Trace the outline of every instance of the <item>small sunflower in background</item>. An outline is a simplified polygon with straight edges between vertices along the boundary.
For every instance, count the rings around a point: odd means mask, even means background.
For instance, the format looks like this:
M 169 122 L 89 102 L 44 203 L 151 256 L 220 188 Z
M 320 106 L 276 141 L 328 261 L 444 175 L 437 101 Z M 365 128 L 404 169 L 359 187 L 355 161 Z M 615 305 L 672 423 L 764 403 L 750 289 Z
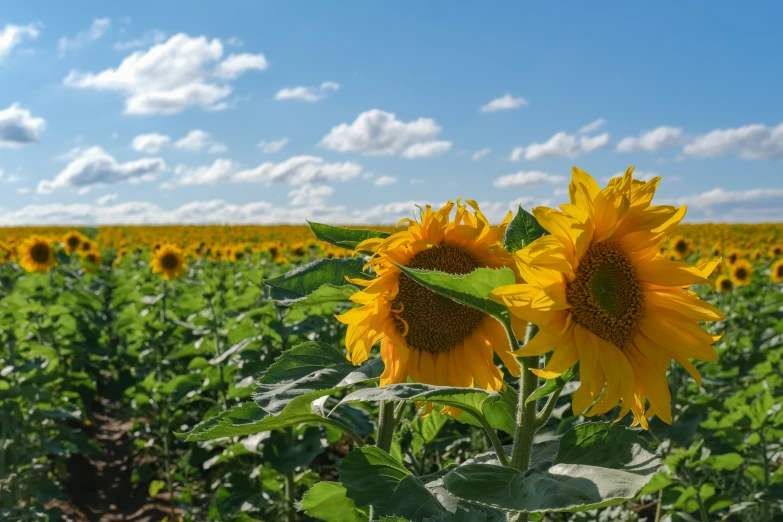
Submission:
M 753 271 L 753 266 L 748 260 L 740 259 L 731 266 L 730 270 L 730 274 L 732 281 L 735 286 L 744 286 L 750 283 L 751 278 Z
M 97 245 L 92 241 L 86 237 L 82 237 L 82 241 L 79 248 L 79 252 L 84 255 L 85 254 L 92 251 L 97 250 Z
M 764 255 L 761 249 L 755 248 L 750 254 L 750 259 L 756 261 L 762 260 L 761 259 L 765 256 Z
M 783 259 L 778 261 L 772 265 L 771 270 L 771 275 L 770 275 L 772 282 L 777 283 L 783 282 Z
M 47 239 L 43 237 L 34 235 L 28 238 L 18 246 L 18 253 L 19 265 L 28 272 L 45 273 L 49 271 L 52 267 L 56 265 L 54 245 Z
M 503 374 L 493 361 L 496 353 L 512 375 L 519 376 L 518 364 L 513 358 L 505 330 L 499 322 L 479 311 L 439 296 L 405 276 L 396 265 L 456 274 L 468 274 L 481 267 L 506 267 L 511 259 L 501 244 L 511 213 L 500 226 L 491 226 L 474 201 L 466 200 L 472 212 L 458 200 L 454 220 L 449 218 L 456 205 L 451 201 L 437 211 L 428 206 L 421 212 L 419 222 L 407 219 L 389 237 L 368 239 L 358 245 L 356 251 L 373 252 L 368 264 L 379 277 L 370 280 L 354 279 L 350 281 L 365 288 L 351 297 L 351 301 L 360 305 L 336 318 L 347 326 L 346 345 L 349 359 L 355 366 L 366 361 L 374 344 L 380 340 L 380 354 L 386 366 L 380 380 L 381 386 L 408 381 L 445 386 L 477 387 L 488 390 L 497 391 L 504 387 Z M 518 321 L 514 328 L 524 334 L 525 323 Z
M 727 293 L 732 291 L 734 287 L 734 284 L 729 276 L 725 275 L 722 275 L 717 278 L 716 284 L 717 288 L 720 292 Z
M 70 255 L 75 252 L 79 251 L 82 245 L 87 238 L 82 234 L 77 231 L 70 231 L 63 236 L 63 244 L 66 254 Z
M 718 244 L 716 244 L 711 247 L 710 251 L 710 255 L 713 257 L 718 257 L 722 256 L 723 252 L 723 248 Z
M 158 250 L 154 253 L 151 265 L 153 273 L 160 273 L 165 281 L 181 277 L 186 267 L 185 257 L 183 251 L 179 248 L 170 244 L 162 244 Z
M 89 272 L 93 272 L 97 271 L 100 266 L 102 262 L 102 254 L 96 249 L 87 252 L 82 255 L 82 267 L 85 271 Z
M 114 260 L 112 263 L 112 267 L 115 268 L 120 265 L 123 259 L 128 253 L 129 252 L 127 247 L 123 246 L 118 249 Z
M 245 258 L 247 254 L 247 252 L 244 246 L 240 245 L 241 246 L 237 246 L 232 250 L 230 258 L 232 262 L 238 262 Z
M 676 254 L 676 258 L 683 259 L 690 255 L 692 251 L 691 245 L 687 238 L 683 236 L 678 236 L 671 241 L 671 251 Z
M 742 252 L 735 248 L 731 248 L 727 253 L 725 259 L 729 265 L 733 265 L 742 258 Z
M 673 357 L 701 385 L 701 375 L 689 359 L 715 361 L 719 358 L 712 345 L 720 338 L 705 331 L 699 323 L 723 319 L 725 314 L 685 287 L 710 282 L 709 277 L 717 264 L 717 260 L 698 266 L 666 259 L 660 252 L 660 247 L 685 216 L 686 207 L 651 206 L 660 178 L 656 177 L 646 182 L 632 179 L 632 166 L 623 176 L 612 178 L 604 189 L 586 172 L 574 167 L 569 188 L 570 204 L 561 206 L 561 210 L 539 207 L 533 209 L 533 214 L 550 235 L 539 238 L 514 254 L 518 275 L 527 283 L 498 287 L 490 293 L 492 299 L 507 306 L 512 315 L 538 326 L 539 332 L 513 355 L 520 356 L 539 356 L 554 350 L 545 368 L 531 370 L 544 379 L 553 379 L 580 362 L 581 384 L 572 397 L 573 413 L 591 416 L 605 414 L 620 403 L 621 409 L 618 419 L 632 411 L 634 423 L 648 429 L 648 418 L 656 416 L 666 423 L 672 423 L 671 399 L 666 376 Z
M 774 246 L 770 248 L 769 252 L 770 258 L 775 259 L 783 257 L 783 245 L 779 244 Z

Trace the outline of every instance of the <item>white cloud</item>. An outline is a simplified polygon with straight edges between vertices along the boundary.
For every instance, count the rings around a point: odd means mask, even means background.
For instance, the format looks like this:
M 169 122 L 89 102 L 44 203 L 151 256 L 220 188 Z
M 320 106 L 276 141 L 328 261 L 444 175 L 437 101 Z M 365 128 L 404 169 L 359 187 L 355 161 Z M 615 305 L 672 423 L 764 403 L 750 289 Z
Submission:
M 334 190 L 332 187 L 324 185 L 320 186 L 304 185 L 290 191 L 288 194 L 291 206 L 306 206 L 310 207 L 315 206 L 320 206 L 324 204 L 324 198 L 325 198 L 333 194 Z
M 512 152 L 510 156 L 510 160 L 515 161 L 519 160 L 524 153 L 525 159 L 531 160 L 561 157 L 577 157 L 583 154 L 596 150 L 605 146 L 609 143 L 610 137 L 608 133 L 604 133 L 596 136 L 583 136 L 577 137 L 561 131 L 552 136 L 549 140 L 544 143 L 533 143 L 525 147 L 516 147 Z
M 51 180 L 43 180 L 38 184 L 37 192 L 44 194 L 58 190 L 70 188 L 85 192 L 95 185 L 128 182 L 134 183 L 151 180 L 164 171 L 166 167 L 165 161 L 160 158 L 147 158 L 121 163 L 97 145 L 80 151 L 60 173 Z
M 217 159 L 210 165 L 202 166 L 195 168 L 188 168 L 182 165 L 178 165 L 174 170 L 175 177 L 171 184 L 175 183 L 179 185 L 195 185 L 214 184 L 219 181 L 228 180 L 238 167 L 234 162 L 229 159 Z
M 158 153 L 164 145 L 168 144 L 171 139 L 169 136 L 156 133 L 138 135 L 131 141 L 131 148 L 136 151 L 151 154 Z
M 24 188 L 19 188 L 15 191 L 19 194 L 26 194 L 30 193 L 30 189 L 28 188 L 22 187 Z
M 579 129 L 578 134 L 589 134 L 597 131 L 604 126 L 607 122 L 607 120 L 603 118 L 599 118 L 588 124 Z
M 323 83 L 318 87 L 309 87 L 301 86 L 288 88 L 284 88 L 278 91 L 275 96 L 275 100 L 299 100 L 309 102 L 316 102 L 326 97 L 328 92 L 333 91 L 339 91 L 340 85 L 334 82 L 328 81 Z
M 137 51 L 125 58 L 117 68 L 110 68 L 97 73 L 85 73 L 72 70 L 63 81 L 64 85 L 75 88 L 115 91 L 125 94 L 125 113 L 143 115 L 158 114 L 174 114 L 194 106 L 209 110 L 222 110 L 229 105 L 224 101 L 233 91 L 227 81 L 250 69 L 258 69 L 264 56 L 260 54 L 252 55 L 232 55 L 222 61 L 223 45 L 219 39 L 208 40 L 205 36 L 193 37 L 183 33 L 179 33 L 145 51 Z
M 113 47 L 117 51 L 124 51 L 146 47 L 164 42 L 168 36 L 165 32 L 158 30 L 150 30 L 145 33 L 140 38 L 128 41 L 120 42 L 115 43 Z
M 404 122 L 397 119 L 395 114 L 377 109 L 373 109 L 360 114 L 353 123 L 343 123 L 332 128 L 330 132 L 320 141 L 320 145 L 333 150 L 344 152 L 357 152 L 367 155 L 375 155 L 380 156 L 397 154 L 415 144 L 420 144 L 425 142 L 442 144 L 449 142 L 431 142 L 442 130 L 433 119 L 422 117 L 414 121 Z
M 736 128 L 720 129 L 714 130 L 704 135 L 698 136 L 683 148 L 683 153 L 694 156 L 705 157 L 723 156 L 732 153 L 737 153 L 742 159 L 766 160 L 783 158 L 783 122 L 775 127 L 769 127 L 763 124 L 752 124 Z
M 118 199 L 118 195 L 115 193 L 111 193 L 100 197 L 96 199 L 95 203 L 100 206 L 104 206 L 114 202 Z
M 236 173 L 231 179 L 236 182 L 256 182 L 298 184 L 311 184 L 338 181 L 343 182 L 356 177 L 360 174 L 362 169 L 360 165 L 352 162 L 336 163 L 326 163 L 323 158 L 314 156 L 294 156 L 282 162 L 266 162 L 252 169 L 247 169 Z
M 392 176 L 384 175 L 375 179 L 374 184 L 377 186 L 385 186 L 393 184 L 397 182 L 397 178 Z
M 32 143 L 37 142 L 40 135 L 44 130 L 46 126 L 45 119 L 38 117 L 33 117 L 29 110 L 23 109 L 17 102 L 6 109 L 0 111 L 0 148 L 6 147 L 13 148 L 20 147 Z
M 40 34 L 37 24 L 33 24 L 22 26 L 7 24 L 0 30 L 0 62 L 4 61 L 11 53 L 13 49 L 26 40 L 36 40 Z
M 65 56 L 68 51 L 76 50 L 80 49 L 101 38 L 111 26 L 111 22 L 110 18 L 95 18 L 88 29 L 80 32 L 72 38 L 62 36 L 58 42 L 58 52 L 60 57 Z
M 448 141 L 430 141 L 428 142 L 416 143 L 406 148 L 402 153 L 402 157 L 409 159 L 429 158 L 441 155 L 448 151 L 452 147 L 452 143 Z
M 660 126 L 652 130 L 641 133 L 639 137 L 624 137 L 617 145 L 617 150 L 623 152 L 646 151 L 651 152 L 659 149 L 671 147 L 679 145 L 682 141 L 683 132 L 681 128 L 664 126 Z
M 244 41 L 234 35 L 226 40 L 226 45 L 233 47 L 240 47 L 244 46 Z
M 522 171 L 497 178 L 493 183 L 494 187 L 503 188 L 514 186 L 530 186 L 562 183 L 566 180 L 563 176 L 553 175 L 539 171 Z
M 507 93 L 503 96 L 492 100 L 480 108 L 480 111 L 484 113 L 502 111 L 517 109 L 524 106 L 528 105 L 527 99 L 520 97 L 514 97 L 509 93 Z
M 227 151 L 227 146 L 222 143 L 214 141 L 209 133 L 199 129 L 195 129 L 190 131 L 187 135 L 175 143 L 176 148 L 192 152 L 199 152 L 205 149 L 210 153 L 219 153 Z
M 278 152 L 284 148 L 288 142 L 288 138 L 281 138 L 283 139 L 272 141 L 265 141 L 263 140 L 258 143 L 257 146 L 263 153 L 268 154 L 274 153 Z
M 472 159 L 474 160 L 478 160 L 486 156 L 491 152 L 491 148 L 485 148 L 479 150 L 472 155 Z
M 751 203 L 755 205 L 757 202 L 767 200 L 779 201 L 783 200 L 783 189 L 778 188 L 760 189 L 751 189 L 743 191 L 727 191 L 719 187 L 696 195 L 679 198 L 678 202 L 680 205 L 685 204 L 694 209 L 708 209 L 713 207 L 731 204 L 746 204 Z

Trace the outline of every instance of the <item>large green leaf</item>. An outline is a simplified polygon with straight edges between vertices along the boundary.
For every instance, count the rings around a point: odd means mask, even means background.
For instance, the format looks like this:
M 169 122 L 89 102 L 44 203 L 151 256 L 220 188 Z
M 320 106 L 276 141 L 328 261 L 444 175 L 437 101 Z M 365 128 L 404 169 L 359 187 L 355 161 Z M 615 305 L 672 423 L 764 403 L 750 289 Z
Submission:
M 332 284 L 325 284 L 304 298 L 294 302 L 292 306 L 299 308 L 310 307 L 328 304 L 344 303 L 349 301 L 352 295 L 359 291 L 358 287 L 348 284 L 341 286 L 336 286 Z
M 547 469 L 533 468 L 524 473 L 494 464 L 472 463 L 455 468 L 444 476 L 444 485 L 450 493 L 468 502 L 514 512 L 582 511 L 621 503 L 635 496 L 658 470 L 660 461 L 646 446 L 637 432 L 618 425 L 606 423 L 587 423 L 576 427 L 565 434 L 561 441 L 554 465 Z
M 512 253 L 524 247 L 546 234 L 546 231 L 543 229 L 534 216 L 519 206 L 518 212 L 507 228 L 503 241 L 503 245 L 507 251 Z
M 445 511 L 432 494 L 417 477 L 413 476 L 401 463 L 384 451 L 376 447 L 363 447 L 353 451 L 344 458 L 338 468 L 341 482 L 345 487 L 349 498 L 359 505 L 372 505 L 377 516 L 395 515 L 412 520 L 418 520 L 437 515 Z
M 311 402 L 321 397 L 332 394 L 347 386 L 380 377 L 383 371 L 383 360 L 375 359 L 357 368 L 346 359 L 344 352 L 328 344 L 313 341 L 300 344 L 285 352 L 272 364 L 262 376 L 257 386 L 253 398 L 260 407 L 271 414 L 279 414 L 293 400 L 304 402 Z
M 276 431 L 263 441 L 263 459 L 276 470 L 281 473 L 293 472 L 299 468 L 303 469 L 309 466 L 315 457 L 322 453 L 324 447 L 321 442 L 323 437 L 323 429 L 316 427 L 309 427 L 297 435 L 293 445 L 288 439 L 288 434 L 283 431 Z
M 346 496 L 346 489 L 340 482 L 318 482 L 303 497 L 298 509 L 310 516 L 326 522 L 366 522 L 368 518 L 367 514 L 356 507 L 354 501 Z
M 362 272 L 365 261 L 360 258 L 335 258 L 331 259 L 320 259 L 299 267 L 279 276 L 265 280 L 264 284 L 270 288 L 270 298 L 283 304 L 289 304 L 303 299 L 317 290 L 322 286 L 327 284 L 338 287 L 348 285 L 346 278 L 368 278 L 368 275 Z
M 518 391 L 509 385 L 504 390 L 499 391 L 500 400 L 487 401 L 482 407 L 482 412 L 490 425 L 495 429 L 500 430 L 506 433 L 513 435 L 515 431 L 515 422 L 516 410 L 518 403 Z M 481 423 L 476 419 L 469 415 L 461 415 L 456 419 L 461 422 L 481 427 Z
M 245 403 L 222 413 L 199 424 L 192 430 L 186 433 L 177 433 L 177 436 L 188 442 L 210 440 L 227 437 L 250 435 L 310 422 L 316 423 L 323 422 L 323 417 L 311 412 L 308 404 L 300 404 L 296 407 L 288 409 L 284 414 L 276 415 L 269 414 L 254 403 Z
M 488 268 L 480 268 L 468 274 L 458 275 L 429 270 L 409 268 L 401 265 L 397 265 L 406 275 L 414 281 L 437 294 L 451 299 L 461 304 L 475 308 L 496 318 L 508 317 L 506 307 L 489 299 L 490 292 L 498 287 L 516 284 L 515 274 L 507 267 L 498 269 Z
M 308 221 L 310 227 L 314 234 L 318 239 L 340 247 L 347 248 L 353 250 L 364 240 L 372 238 L 387 238 L 391 233 L 366 229 L 350 229 L 322 224 Z

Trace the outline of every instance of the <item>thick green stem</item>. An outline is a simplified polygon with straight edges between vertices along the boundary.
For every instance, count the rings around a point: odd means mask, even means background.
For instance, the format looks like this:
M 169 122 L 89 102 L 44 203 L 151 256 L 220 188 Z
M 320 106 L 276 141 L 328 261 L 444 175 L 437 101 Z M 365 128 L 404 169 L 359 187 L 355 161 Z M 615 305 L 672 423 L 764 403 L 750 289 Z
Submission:
M 471 415 L 479 421 L 487 434 L 500 461 L 503 466 L 509 466 L 510 461 L 497 434 L 496 430 L 492 427 L 484 416 L 480 414 L 474 414 L 467 410 L 462 411 Z
M 536 411 L 535 402 L 528 404 L 527 400 L 538 386 L 538 377 L 529 370 L 538 367 L 540 356 L 521 358 L 519 402 L 516 419 L 516 425 L 513 448 L 511 466 L 520 471 L 526 471 L 529 466 L 533 440 L 537 428 L 536 423 Z M 537 326 L 530 324 L 525 341 L 529 342 L 538 330 Z
M 388 453 L 390 451 L 397 420 L 395 416 L 395 405 L 394 401 L 382 401 L 380 407 L 378 433 L 376 439 L 376 446 Z

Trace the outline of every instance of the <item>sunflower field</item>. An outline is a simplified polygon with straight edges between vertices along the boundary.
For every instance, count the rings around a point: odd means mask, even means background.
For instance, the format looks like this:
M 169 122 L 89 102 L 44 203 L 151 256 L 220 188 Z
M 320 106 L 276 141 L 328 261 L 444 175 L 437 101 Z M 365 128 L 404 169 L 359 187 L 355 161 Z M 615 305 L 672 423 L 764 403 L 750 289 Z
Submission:
M 468 522 L 600 520 L 605 521 L 783 521 L 783 225 L 681 224 L 687 209 L 653 204 L 659 180 L 634 181 L 631 169 L 604 187 L 575 167 L 568 194 L 559 208 L 514 209 L 502 223 L 490 224 L 472 199 L 421 208 L 416 219 L 374 229 L 311 223 L 307 226 L 174 226 L 32 227 L 0 229 L 0 521 L 183 521 Z

